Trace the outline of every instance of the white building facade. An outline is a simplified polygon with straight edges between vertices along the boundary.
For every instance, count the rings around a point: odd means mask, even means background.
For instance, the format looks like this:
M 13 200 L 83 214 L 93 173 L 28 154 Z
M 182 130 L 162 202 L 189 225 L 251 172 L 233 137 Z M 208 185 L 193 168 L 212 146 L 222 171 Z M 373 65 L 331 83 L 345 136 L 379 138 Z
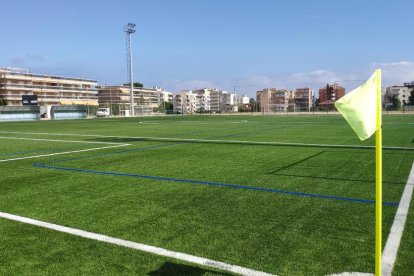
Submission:
M 196 107 L 195 111 L 198 112 L 206 112 L 210 111 L 211 107 L 210 105 L 211 101 L 210 94 L 210 90 L 208 89 L 199 89 L 191 92 L 195 95 Z
M 405 105 L 407 105 L 409 102 L 408 98 L 409 98 L 411 93 L 413 90 L 413 88 L 409 88 L 408 86 L 391 86 L 386 88 L 385 97 L 384 102 L 388 102 L 388 99 L 394 96 L 396 96 L 399 100 L 402 106 Z
M 243 95 L 238 97 L 238 100 L 237 104 L 240 105 L 244 105 L 249 104 L 250 100 L 250 99 L 247 95 Z
M 196 95 L 191 92 L 193 91 L 182 91 L 182 92 L 174 94 L 173 97 L 173 112 L 177 114 L 192 114 L 192 113 L 196 112 Z
M 174 113 L 185 114 L 203 112 L 221 113 L 222 112 L 236 112 L 238 104 L 238 98 L 236 94 L 229 93 L 226 91 L 216 89 L 205 88 L 191 91 L 184 91 L 174 94 L 173 99 Z M 247 104 L 249 100 L 247 96 Z
M 23 105 L 22 96 L 32 96 L 37 97 L 38 104 L 41 106 L 64 105 L 98 105 L 97 88 L 96 90 L 97 81 L 85 79 L 30 73 L 26 69 L 10 68 L 0 68 L 0 98 L 4 98 L 8 101 L 8 105 L 15 106 Z

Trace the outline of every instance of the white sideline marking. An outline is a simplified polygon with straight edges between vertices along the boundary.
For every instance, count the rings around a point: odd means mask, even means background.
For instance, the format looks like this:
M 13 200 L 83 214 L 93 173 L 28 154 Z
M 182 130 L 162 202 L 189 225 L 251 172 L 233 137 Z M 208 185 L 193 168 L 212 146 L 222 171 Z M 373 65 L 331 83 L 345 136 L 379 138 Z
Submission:
M 164 137 L 126 136 L 99 135 L 95 134 L 79 134 L 57 133 L 45 133 L 37 132 L 39 133 L 21 132 L 14 132 L 0 131 L 0 133 L 21 134 L 40 135 L 63 136 L 95 137 L 106 138 L 136 139 L 151 139 L 154 141 L 163 141 L 192 142 L 221 143 L 219 142 L 226 143 L 244 144 L 259 145 L 268 145 L 295 146 L 301 146 L 324 147 L 354 148 L 356 147 L 359 149 L 375 149 L 375 146 L 344 145 L 332 144 L 323 144 L 301 143 L 275 142 L 248 141 L 242 140 L 229 140 L 207 139 L 191 139 L 172 137 L 174 138 Z M 383 146 L 383 149 L 394 150 L 414 150 L 414 147 L 403 147 Z
M 3 162 L 15 161 L 20 160 L 36 158 L 43 157 L 59 155 L 82 152 L 98 150 L 112 148 L 127 146 L 131 145 L 129 144 L 116 143 L 106 142 L 82 141 L 64 140 L 42 139 L 29 138 L 9 137 L 0 137 L 0 139 L 23 140 L 41 141 L 58 142 L 80 143 L 95 144 L 110 144 L 113 146 L 109 146 L 79 150 L 70 151 L 54 153 L 38 155 L 14 158 L 0 160 L 0 163 Z
M 76 153 L 90 151 L 105 149 L 112 148 L 120 147 L 124 146 L 128 146 L 130 144 L 123 144 L 119 145 L 112 146 L 93 148 L 80 150 L 63 152 L 54 153 L 48 154 L 44 154 L 40 155 L 30 156 L 15 158 L 10 159 L 0 160 L 0 162 L 6 162 L 19 160 L 36 158 L 43 157 L 59 155 L 67 154 L 72 153 Z
M 230 124 L 238 124 L 245 123 L 247 122 L 241 121 L 222 122 L 215 122 L 197 121 L 182 121 L 164 122 L 160 122 L 146 121 L 142 121 L 143 124 L 175 124 L 186 123 L 190 124 L 193 123 L 199 125 L 199 124 L 206 125 L 211 125 Z
M 247 268 L 216 261 L 209 259 L 178 252 L 172 251 L 162 248 L 116 238 L 104 235 L 73 228 L 55 224 L 24 217 L 2 212 L 0 212 L 0 217 L 11 220 L 33 225 L 57 231 L 89 239 L 108 243 L 141 251 L 157 255 L 176 259 L 209 267 L 217 268 L 223 270 L 243 275 L 266 276 L 274 275 L 267 273 Z
M 24 140 L 41 141 L 60 142 L 77 143 L 81 143 L 100 144 L 106 144 L 119 145 L 123 143 L 104 142 L 94 141 L 85 141 L 79 140 L 81 141 L 67 140 L 60 140 L 48 139 L 32 138 L 14 137 L 0 137 L 0 139 L 20 140 Z
M 382 276 L 391 276 L 392 274 L 397 255 L 405 224 L 413 191 L 414 185 L 414 162 L 411 169 L 411 170 L 396 213 L 385 247 L 382 253 Z M 331 274 L 327 276 L 371 276 L 375 275 L 371 273 L 351 272 L 343 272 L 345 273 Z
M 391 276 L 397 256 L 398 251 L 403 233 L 406 220 L 408 214 L 409 208 L 414 186 L 414 162 L 409 176 L 394 219 L 393 224 L 384 249 L 382 255 L 382 276 Z

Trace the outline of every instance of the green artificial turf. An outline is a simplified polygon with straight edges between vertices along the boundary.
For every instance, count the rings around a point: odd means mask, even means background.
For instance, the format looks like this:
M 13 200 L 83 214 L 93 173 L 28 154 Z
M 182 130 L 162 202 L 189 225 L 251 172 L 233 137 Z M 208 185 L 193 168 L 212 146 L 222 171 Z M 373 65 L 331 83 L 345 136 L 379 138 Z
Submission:
M 323 275 L 348 271 L 374 272 L 374 204 L 351 201 L 375 199 L 375 153 L 374 149 L 284 146 L 212 143 L 188 143 L 180 141 L 145 141 L 133 137 L 173 138 L 366 146 L 374 146 L 374 138 L 361 142 L 340 116 L 188 116 L 5 123 L 0 123 L 0 137 L 65 140 L 69 143 L 22 140 L 0 139 L 0 160 L 43 154 L 108 146 L 104 143 L 127 143 L 131 145 L 117 148 L 27 159 L 0 163 L 0 211 L 28 217 L 169 249 L 281 275 Z M 8 264 L 0 267 L 3 274 L 103 274 L 198 275 L 213 274 L 217 271 L 122 248 L 0 219 L 0 257 Z M 384 116 L 384 146 L 409 147 L 413 150 L 384 150 L 383 198 L 385 202 L 398 203 L 414 159 L 413 132 L 413 115 Z M 396 267 L 396 276 L 413 274 L 411 242 L 414 231 L 411 214 Z M 385 205 L 383 209 L 384 237 L 385 242 L 396 211 L 396 206 Z M 73 143 L 69 140 L 96 142 L 103 144 Z M 311 194 L 316 196 L 281 193 L 280 191 Z M 347 198 L 351 200 L 341 200 L 322 196 Z M 211 183 L 194 183 L 190 181 L 202 181 Z M 279 192 L 265 192 L 264 188 Z M 164 177 L 158 179 L 144 177 Z

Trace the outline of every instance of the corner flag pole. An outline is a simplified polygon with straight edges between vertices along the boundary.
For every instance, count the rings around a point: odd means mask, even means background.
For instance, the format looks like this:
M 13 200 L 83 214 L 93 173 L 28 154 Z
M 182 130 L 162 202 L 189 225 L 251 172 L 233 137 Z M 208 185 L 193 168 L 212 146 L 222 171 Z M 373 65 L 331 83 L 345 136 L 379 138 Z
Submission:
M 377 91 L 376 112 L 376 173 L 376 202 L 375 206 L 376 211 L 375 236 L 375 276 L 381 276 L 381 267 L 382 245 L 382 127 L 382 116 L 381 93 L 381 70 L 377 68 L 376 73 Z

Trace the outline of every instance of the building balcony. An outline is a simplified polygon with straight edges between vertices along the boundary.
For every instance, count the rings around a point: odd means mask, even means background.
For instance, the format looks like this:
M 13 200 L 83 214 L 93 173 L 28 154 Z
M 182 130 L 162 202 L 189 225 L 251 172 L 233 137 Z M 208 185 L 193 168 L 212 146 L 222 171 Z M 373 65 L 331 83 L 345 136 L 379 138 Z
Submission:
M 71 92 L 69 91 L 84 92 L 96 92 L 96 94 L 98 90 L 94 88 L 89 88 L 73 87 L 57 86 L 53 86 L 33 85 L 11 84 L 7 84 L 2 83 L 4 84 L 0 84 L 0 89 L 19 89 L 17 90 L 24 89 L 35 90 L 44 91 L 49 90 L 54 91 L 58 90 L 59 91 L 66 91 Z
M 36 74 L 30 74 L 15 72 L 7 72 L 4 74 L 4 78 L 12 78 L 17 79 L 26 78 L 30 79 L 35 78 L 39 78 L 45 80 L 61 80 L 74 81 L 91 83 L 97 84 L 95 80 L 84 79 L 74 78 L 63 77 L 55 76 L 44 75 Z

